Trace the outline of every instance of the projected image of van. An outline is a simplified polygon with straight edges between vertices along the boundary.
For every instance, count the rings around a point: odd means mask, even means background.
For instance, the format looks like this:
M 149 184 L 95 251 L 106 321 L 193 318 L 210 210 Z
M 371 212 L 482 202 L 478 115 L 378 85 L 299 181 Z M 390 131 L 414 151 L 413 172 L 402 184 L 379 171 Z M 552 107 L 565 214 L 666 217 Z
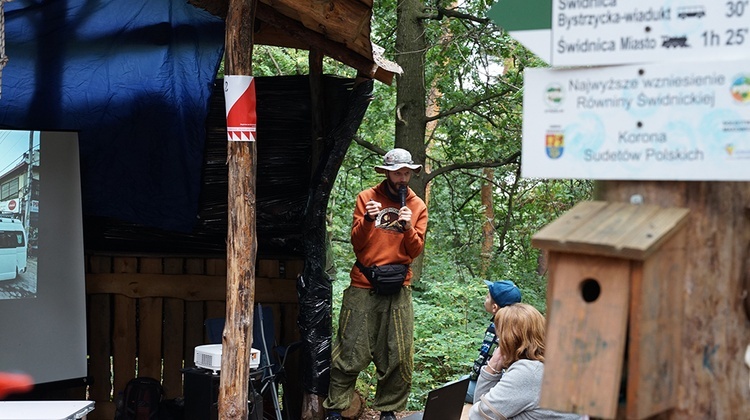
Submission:
M 37 292 L 37 270 L 36 239 L 38 232 L 40 145 L 38 131 L 18 131 L 0 130 L 0 299 L 19 299 L 35 297 Z
M 0 280 L 14 280 L 22 273 L 26 272 L 27 264 L 27 248 L 26 231 L 20 220 L 0 218 Z
M 37 385 L 71 380 L 84 385 L 88 370 L 87 357 L 85 271 L 83 239 L 83 211 L 80 156 L 78 133 L 73 131 L 23 130 L 0 129 L 0 321 L 0 372 L 18 372 L 30 375 Z M 0 419 L 5 418 L 1 408 Z

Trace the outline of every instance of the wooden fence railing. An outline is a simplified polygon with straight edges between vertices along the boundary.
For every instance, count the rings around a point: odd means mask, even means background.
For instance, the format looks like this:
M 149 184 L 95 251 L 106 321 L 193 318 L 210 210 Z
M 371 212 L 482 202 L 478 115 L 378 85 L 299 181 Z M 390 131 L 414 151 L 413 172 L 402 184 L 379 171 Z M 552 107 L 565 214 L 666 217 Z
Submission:
M 114 419 L 116 396 L 122 391 L 129 380 L 137 376 L 149 376 L 162 380 L 166 400 L 182 396 L 183 368 L 193 366 L 193 354 L 195 346 L 206 343 L 204 321 L 209 318 L 225 316 L 226 278 L 226 260 L 217 258 L 89 255 L 87 259 L 86 289 L 87 302 L 89 370 L 90 383 L 87 398 L 96 401 L 96 409 L 88 416 L 89 420 Z M 257 262 L 255 301 L 273 307 L 278 343 L 287 343 L 300 339 L 297 327 L 298 302 L 295 283 L 297 274 L 302 271 L 303 260 L 272 260 L 268 259 Z M 294 380 L 290 380 L 285 391 L 289 399 L 302 394 Z M 297 360 L 288 360 L 285 368 L 290 378 L 298 374 L 299 365 Z

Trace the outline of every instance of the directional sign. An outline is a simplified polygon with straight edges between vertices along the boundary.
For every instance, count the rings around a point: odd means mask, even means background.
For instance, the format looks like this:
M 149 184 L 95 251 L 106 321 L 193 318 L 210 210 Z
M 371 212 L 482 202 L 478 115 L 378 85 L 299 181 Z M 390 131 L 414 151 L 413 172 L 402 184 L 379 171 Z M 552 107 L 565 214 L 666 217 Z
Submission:
M 502 27 L 541 58 L 554 66 L 571 66 L 602 65 L 720 59 L 742 59 L 750 57 L 750 0 L 545 0 L 529 1 L 535 6 L 524 11 L 518 9 L 519 0 L 499 0 L 487 14 Z M 551 14 L 549 23 L 543 29 L 539 23 L 523 27 L 529 19 L 519 17 L 524 13 L 538 13 L 535 8 L 551 6 L 551 13 L 544 14 L 544 20 Z
M 663 1 L 643 0 L 556 0 L 553 7 L 552 34 L 552 63 L 556 66 L 613 64 L 647 62 L 683 61 L 687 59 L 750 58 L 750 11 L 747 0 L 671 0 Z
M 525 70 L 522 166 L 522 177 L 573 179 L 664 180 L 750 180 L 750 60 L 713 62 L 687 65 L 676 63 L 620 66 L 578 69 L 529 69 Z

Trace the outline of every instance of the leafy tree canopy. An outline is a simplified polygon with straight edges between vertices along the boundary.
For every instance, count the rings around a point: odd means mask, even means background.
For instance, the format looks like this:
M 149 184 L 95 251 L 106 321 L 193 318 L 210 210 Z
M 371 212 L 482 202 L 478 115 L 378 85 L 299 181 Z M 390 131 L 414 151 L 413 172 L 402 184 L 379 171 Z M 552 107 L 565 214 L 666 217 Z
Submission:
M 591 183 L 585 181 L 528 179 L 520 176 L 521 157 L 523 69 L 546 65 L 485 16 L 492 1 L 478 0 L 451 2 L 435 0 L 426 2 L 421 14 L 427 48 L 419 53 L 424 66 L 425 114 L 426 137 L 409 143 L 424 148 L 430 219 L 421 276 L 415 287 L 415 365 L 411 409 L 420 408 L 429 390 L 469 372 L 490 317 L 482 307 L 487 291 L 482 279 L 513 279 L 523 291 L 523 300 L 545 312 L 546 279 L 544 262 L 539 250 L 531 247 L 531 236 L 579 201 L 591 197 Z M 329 230 L 337 272 L 334 286 L 334 320 L 339 309 L 342 290 L 349 284 L 348 274 L 354 259 L 348 236 L 356 193 L 382 180 L 372 167 L 381 162 L 383 153 L 394 146 L 399 106 L 396 99 L 399 79 L 392 86 L 376 83 L 373 100 L 336 180 L 329 204 Z M 307 52 L 260 46 L 254 48 L 254 72 L 258 75 L 306 74 L 308 70 Z M 399 22 L 396 0 L 375 1 L 371 40 L 386 49 L 385 57 L 397 58 L 396 35 Z M 375 388 L 375 374 L 372 368 L 361 375 L 359 390 L 371 398 Z M 324 72 L 354 78 L 355 71 L 326 58 Z M 492 193 L 483 199 L 483 186 Z

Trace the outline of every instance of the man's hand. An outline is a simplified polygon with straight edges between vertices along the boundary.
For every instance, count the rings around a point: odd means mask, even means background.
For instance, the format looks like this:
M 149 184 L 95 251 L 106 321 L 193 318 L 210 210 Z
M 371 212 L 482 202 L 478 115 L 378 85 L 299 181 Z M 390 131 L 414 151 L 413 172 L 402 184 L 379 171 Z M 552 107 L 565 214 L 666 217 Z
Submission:
M 412 212 L 408 207 L 404 206 L 399 211 L 399 219 L 398 219 L 401 223 L 405 231 L 412 228 L 411 220 L 412 214 Z
M 366 203 L 366 210 L 367 214 L 370 218 L 371 219 L 375 220 L 382 207 L 382 203 L 371 200 Z

